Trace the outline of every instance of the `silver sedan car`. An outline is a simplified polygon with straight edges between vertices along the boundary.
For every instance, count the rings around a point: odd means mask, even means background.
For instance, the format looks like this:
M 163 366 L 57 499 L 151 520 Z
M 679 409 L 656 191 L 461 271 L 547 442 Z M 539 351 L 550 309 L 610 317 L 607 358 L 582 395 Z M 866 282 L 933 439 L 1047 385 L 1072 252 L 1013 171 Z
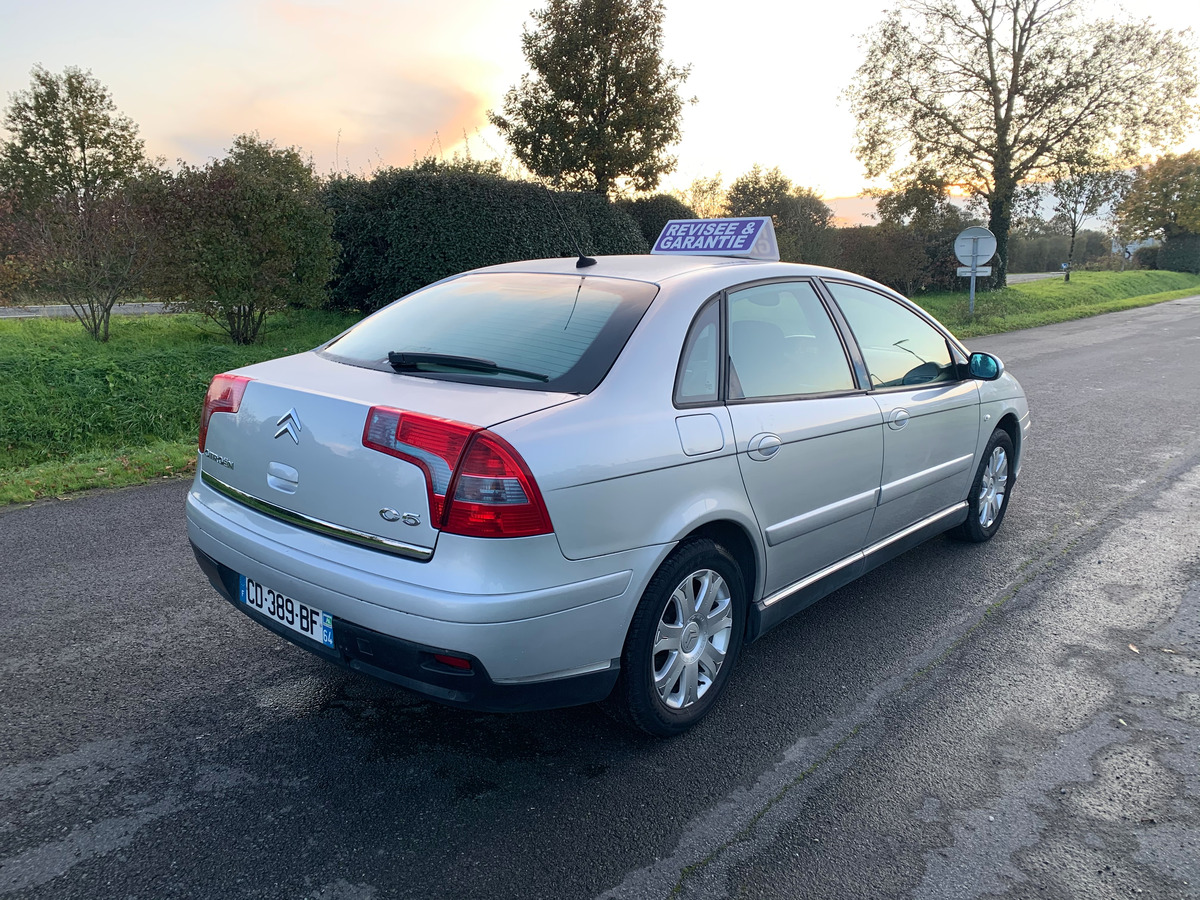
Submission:
M 745 643 L 870 569 L 942 531 L 973 542 L 990 540 L 1004 520 L 1030 426 L 1023 389 L 994 356 L 971 352 L 919 307 L 881 285 L 843 271 L 778 262 L 768 219 L 670 224 L 651 255 L 527 261 L 473 270 L 413 292 L 314 350 L 216 376 L 204 402 L 197 475 L 187 500 L 188 533 L 198 561 L 218 592 L 253 620 L 320 657 L 452 705 L 492 711 L 541 709 L 603 700 L 628 722 L 656 735 L 671 735 L 694 725 L 716 703 Z M 758 221 L 752 247 L 729 237 Z

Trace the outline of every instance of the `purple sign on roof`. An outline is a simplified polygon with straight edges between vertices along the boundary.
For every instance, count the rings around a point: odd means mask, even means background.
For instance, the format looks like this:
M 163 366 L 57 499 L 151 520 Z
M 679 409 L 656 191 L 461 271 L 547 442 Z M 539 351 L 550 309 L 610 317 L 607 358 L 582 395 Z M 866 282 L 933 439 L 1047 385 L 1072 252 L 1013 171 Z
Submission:
M 741 218 L 693 220 L 672 220 L 663 228 L 651 252 L 656 254 L 730 256 L 764 259 L 778 259 L 773 230 L 769 217 L 743 217 Z

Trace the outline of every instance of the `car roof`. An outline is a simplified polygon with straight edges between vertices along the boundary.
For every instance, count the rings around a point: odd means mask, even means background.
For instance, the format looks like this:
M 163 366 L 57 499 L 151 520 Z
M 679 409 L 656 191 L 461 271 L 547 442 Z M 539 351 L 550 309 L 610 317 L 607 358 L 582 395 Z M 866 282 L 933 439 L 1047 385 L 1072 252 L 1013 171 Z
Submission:
M 578 256 L 518 261 L 469 270 L 460 275 L 499 272 L 599 276 L 637 280 L 660 285 L 667 280 L 688 276 L 718 275 L 723 270 L 731 283 L 782 277 L 816 277 L 848 279 L 872 286 L 899 297 L 892 289 L 852 272 L 809 264 L 730 257 L 661 254 L 643 255 L 600 255 L 593 257 L 596 264 L 577 268 Z
M 582 268 L 576 267 L 578 257 L 530 260 L 507 263 L 471 270 L 475 272 L 510 272 L 582 275 L 598 275 L 638 280 L 655 283 L 690 273 L 727 267 L 755 268 L 779 263 L 765 264 L 761 261 L 728 257 L 714 257 L 642 254 L 628 255 L 595 256 L 595 264 Z

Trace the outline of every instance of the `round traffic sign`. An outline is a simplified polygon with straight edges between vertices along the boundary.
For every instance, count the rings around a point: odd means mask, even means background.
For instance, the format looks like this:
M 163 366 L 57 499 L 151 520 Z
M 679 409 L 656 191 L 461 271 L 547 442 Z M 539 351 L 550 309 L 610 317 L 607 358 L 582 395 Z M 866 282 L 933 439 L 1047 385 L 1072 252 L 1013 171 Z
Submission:
M 956 237 L 954 245 L 955 254 L 961 263 L 966 266 L 981 266 L 989 261 L 995 253 L 997 248 L 997 240 L 987 227 L 973 226 L 965 229 Z

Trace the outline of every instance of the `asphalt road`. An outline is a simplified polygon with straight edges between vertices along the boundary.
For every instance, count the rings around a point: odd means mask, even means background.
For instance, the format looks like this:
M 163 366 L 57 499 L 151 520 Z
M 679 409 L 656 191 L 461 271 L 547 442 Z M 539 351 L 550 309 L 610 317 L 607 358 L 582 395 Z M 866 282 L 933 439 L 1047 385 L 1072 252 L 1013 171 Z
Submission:
M 177 481 L 0 511 L 0 616 L 6 635 L 0 678 L 0 896 L 27 898 L 461 898 L 1015 898 L 1200 897 L 1200 364 L 1200 298 L 971 342 L 999 354 L 1028 389 L 1035 425 L 1023 472 L 1001 535 L 983 547 L 937 538 L 826 599 L 747 648 L 722 703 L 698 729 L 674 740 L 657 741 L 627 732 L 593 708 L 502 717 L 449 710 L 327 666 L 251 623 L 212 592 L 191 558 L 182 527 L 185 484 Z
M 0 306 L 0 318 L 64 317 L 75 317 L 75 313 L 69 305 Z M 147 302 L 145 303 L 123 303 L 115 305 L 112 311 L 112 315 L 140 315 L 164 312 L 166 304 L 159 302 Z

